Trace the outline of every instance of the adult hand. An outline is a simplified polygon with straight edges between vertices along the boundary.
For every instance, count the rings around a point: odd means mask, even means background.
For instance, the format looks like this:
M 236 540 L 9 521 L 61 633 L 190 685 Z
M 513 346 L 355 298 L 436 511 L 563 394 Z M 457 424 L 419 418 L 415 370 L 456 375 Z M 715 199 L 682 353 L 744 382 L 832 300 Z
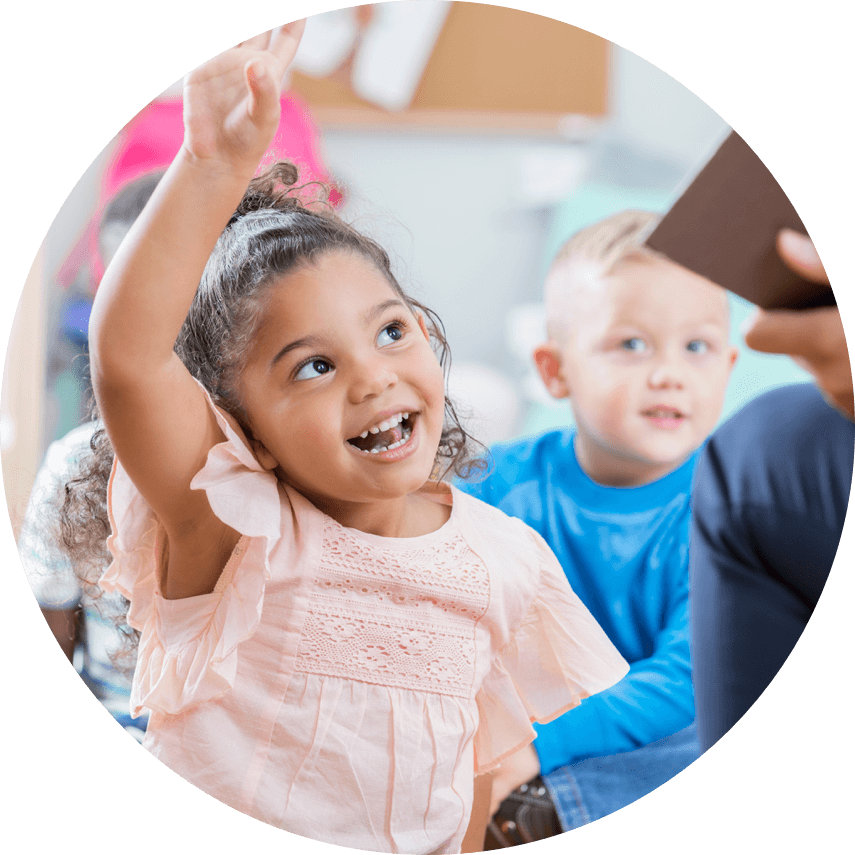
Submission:
M 538 775 L 541 771 L 539 758 L 534 748 L 531 744 L 502 761 L 500 767 L 493 772 L 490 817 L 494 816 L 503 801 L 516 789 Z
M 800 365 L 810 372 L 829 402 L 851 419 L 855 420 L 855 401 L 853 397 L 853 383 L 849 356 L 843 327 L 837 306 L 803 310 L 757 310 L 744 334 L 746 344 L 752 349 L 763 352 L 789 355 Z M 779 233 L 777 245 L 780 256 L 795 272 L 812 282 L 829 284 L 829 280 L 812 241 L 807 237 L 786 228 Z

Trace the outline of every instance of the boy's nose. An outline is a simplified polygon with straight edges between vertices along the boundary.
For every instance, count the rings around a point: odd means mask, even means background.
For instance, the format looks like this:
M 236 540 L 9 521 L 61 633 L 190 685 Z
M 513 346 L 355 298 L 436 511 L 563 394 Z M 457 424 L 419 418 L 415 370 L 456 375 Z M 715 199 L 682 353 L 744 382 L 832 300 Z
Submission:
M 648 381 L 651 388 L 659 389 L 664 388 L 682 388 L 684 380 L 683 373 L 680 366 L 676 361 L 668 359 L 664 359 L 658 361 L 651 369 Z

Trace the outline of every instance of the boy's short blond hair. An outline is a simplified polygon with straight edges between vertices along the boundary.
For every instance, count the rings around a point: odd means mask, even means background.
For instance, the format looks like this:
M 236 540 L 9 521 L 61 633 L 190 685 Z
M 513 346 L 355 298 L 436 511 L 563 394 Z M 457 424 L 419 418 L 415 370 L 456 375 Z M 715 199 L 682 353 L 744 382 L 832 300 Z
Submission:
M 547 333 L 551 339 L 560 339 L 566 331 L 563 317 L 568 308 L 566 304 L 573 287 L 574 278 L 585 274 L 570 267 L 578 262 L 580 267 L 598 278 L 607 275 L 622 260 L 650 258 L 654 253 L 643 250 L 643 241 L 661 217 L 656 213 L 638 210 L 626 210 L 603 219 L 578 231 L 561 246 L 550 267 L 545 290 Z M 560 266 L 562 270 L 558 276 L 554 274 Z
M 644 239 L 649 231 L 661 217 L 656 213 L 638 210 L 626 210 L 613 215 L 584 228 L 577 232 L 562 245 L 553 262 L 552 267 L 572 257 L 580 257 L 599 264 L 606 270 L 611 269 L 617 261 L 641 248 Z

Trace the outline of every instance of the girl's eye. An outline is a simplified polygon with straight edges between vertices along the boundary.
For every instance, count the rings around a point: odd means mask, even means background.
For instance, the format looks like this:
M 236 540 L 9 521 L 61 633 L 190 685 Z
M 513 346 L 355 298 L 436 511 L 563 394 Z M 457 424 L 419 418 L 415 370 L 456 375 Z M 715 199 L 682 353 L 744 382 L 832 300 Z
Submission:
M 382 347 L 399 341 L 404 337 L 404 330 L 402 326 L 399 322 L 395 322 L 384 327 L 379 333 L 377 341 L 378 345 Z
M 294 380 L 306 380 L 318 377 L 328 373 L 333 370 L 333 366 L 325 359 L 316 358 L 311 360 L 299 367 L 294 376 Z
M 686 346 L 686 348 L 690 353 L 702 354 L 709 351 L 709 344 L 705 341 L 698 339 L 690 341 Z
M 621 341 L 620 345 L 621 349 L 633 352 L 640 353 L 647 349 L 647 345 L 642 338 L 634 337 Z

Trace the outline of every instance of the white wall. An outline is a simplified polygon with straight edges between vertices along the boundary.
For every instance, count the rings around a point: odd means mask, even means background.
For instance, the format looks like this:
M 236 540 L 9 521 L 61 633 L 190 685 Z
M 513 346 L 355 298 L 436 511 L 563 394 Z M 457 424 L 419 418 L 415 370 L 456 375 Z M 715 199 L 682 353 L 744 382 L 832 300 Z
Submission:
M 349 202 L 345 213 L 355 217 L 391 251 L 401 278 L 414 295 L 435 309 L 444 320 L 456 362 L 483 360 L 517 378 L 523 371 L 508 349 L 504 318 L 514 304 L 539 299 L 545 242 L 551 220 L 550 192 L 555 202 L 569 191 L 567 181 L 581 160 L 589 164 L 590 175 L 605 181 L 672 189 L 726 128 L 721 119 L 675 80 L 628 51 L 614 47 L 610 98 L 612 114 L 592 143 L 584 144 L 519 135 L 445 133 L 424 131 L 384 133 L 366 130 L 326 130 L 323 141 L 324 158 L 334 175 L 346 185 Z M 90 168 L 68 199 L 52 227 L 45 248 L 44 267 L 50 280 L 94 209 L 96 168 Z M 557 178 L 533 195 L 524 177 L 533 165 Z M 46 314 L 49 330 L 57 321 L 50 299 Z M 52 438 L 52 424 L 46 424 L 45 442 Z
M 729 129 L 721 117 L 675 79 L 634 53 L 615 45 L 612 50 L 610 99 L 614 118 L 611 125 L 614 132 L 640 151 L 673 163 L 683 169 L 692 169 L 721 139 Z
M 594 142 L 586 144 L 541 140 L 519 136 L 406 133 L 384 134 L 361 130 L 327 131 L 324 141 L 324 156 L 333 173 L 349 187 L 351 202 L 348 207 L 364 216 L 363 222 L 398 256 L 402 278 L 444 318 L 455 359 L 485 359 L 499 366 L 509 367 L 503 320 L 513 303 L 539 299 L 544 241 L 550 220 L 550 207 L 527 200 L 523 180 L 525 162 L 539 152 L 552 157 L 585 155 L 591 163 L 591 173 L 612 181 L 672 190 L 728 129 L 722 119 L 674 79 L 629 51 L 615 47 L 612 58 L 611 115 Z

